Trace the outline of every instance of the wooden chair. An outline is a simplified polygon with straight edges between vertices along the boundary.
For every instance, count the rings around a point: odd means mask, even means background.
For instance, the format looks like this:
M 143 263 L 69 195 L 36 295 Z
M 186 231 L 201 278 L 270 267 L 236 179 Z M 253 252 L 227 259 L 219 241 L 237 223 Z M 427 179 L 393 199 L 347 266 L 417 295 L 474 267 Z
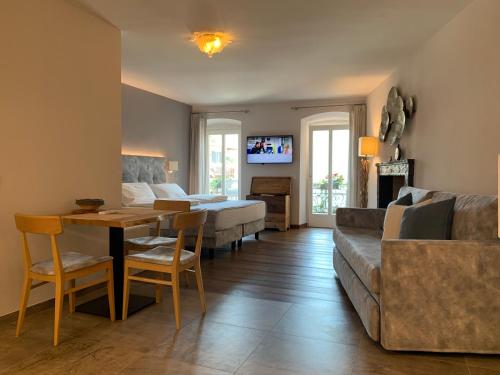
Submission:
M 206 221 L 207 215 L 206 209 L 194 212 L 177 214 L 174 218 L 173 224 L 173 228 L 178 231 L 178 237 L 175 248 L 161 246 L 145 252 L 126 256 L 125 261 L 123 299 L 123 321 L 127 318 L 129 292 L 130 286 L 130 281 L 139 281 L 154 284 L 156 285 L 156 301 L 158 304 L 161 300 L 161 287 L 164 285 L 172 286 L 173 292 L 173 302 L 177 329 L 181 328 L 180 301 L 179 276 L 180 272 L 189 271 L 195 273 L 201 306 L 202 312 L 206 312 L 205 296 L 203 286 L 200 262 L 201 249 L 203 233 L 203 227 Z M 197 230 L 197 238 L 194 252 L 189 251 L 184 249 L 184 236 L 185 230 Z M 130 275 L 130 269 L 135 269 L 153 271 L 160 273 L 159 278 L 152 278 Z M 163 273 L 167 273 L 171 275 L 171 281 L 162 279 Z
M 111 320 L 115 321 L 113 274 L 112 256 L 102 256 L 98 257 L 74 252 L 60 253 L 57 242 L 56 237 L 63 232 L 60 216 L 34 216 L 15 214 L 16 228 L 21 232 L 24 254 L 24 282 L 19 311 L 16 333 L 17 338 L 20 334 L 24 321 L 30 290 L 50 282 L 55 283 L 55 312 L 53 346 L 59 345 L 59 329 L 62 313 L 64 295 L 69 294 L 69 312 L 74 313 L 76 304 L 76 292 L 83 289 L 102 283 L 107 283 L 110 314 Z M 42 234 L 50 236 L 52 259 L 32 263 L 27 234 Z M 76 286 L 76 278 L 84 277 L 104 270 L 107 276 Z M 65 290 L 65 284 L 68 280 L 70 284 L 70 289 Z M 32 285 L 33 280 L 39 280 L 38 284 Z
M 158 221 L 156 228 L 157 236 L 149 236 L 133 238 L 125 240 L 125 250 L 127 255 L 131 251 L 144 251 L 152 249 L 159 246 L 175 246 L 176 238 L 164 237 L 161 236 L 161 221 Z M 166 210 L 186 212 L 190 212 L 190 201 L 182 200 L 155 200 L 154 205 L 154 210 Z

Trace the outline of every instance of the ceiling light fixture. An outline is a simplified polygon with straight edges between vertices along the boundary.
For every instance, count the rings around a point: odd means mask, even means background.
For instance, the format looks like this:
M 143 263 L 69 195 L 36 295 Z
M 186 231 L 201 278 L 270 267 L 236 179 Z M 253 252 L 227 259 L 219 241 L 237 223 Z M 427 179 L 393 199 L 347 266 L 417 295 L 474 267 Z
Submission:
M 213 54 L 221 52 L 228 44 L 232 42 L 230 35 L 226 33 L 222 32 L 195 32 L 192 37 L 191 41 L 195 42 L 201 52 L 206 53 L 210 59 Z

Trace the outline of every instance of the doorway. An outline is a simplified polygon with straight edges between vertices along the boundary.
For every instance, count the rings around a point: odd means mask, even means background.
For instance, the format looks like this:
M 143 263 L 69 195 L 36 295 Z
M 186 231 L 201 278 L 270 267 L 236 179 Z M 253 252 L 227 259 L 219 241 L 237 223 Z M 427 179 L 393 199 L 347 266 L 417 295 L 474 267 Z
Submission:
M 207 169 L 207 179 L 206 184 L 208 194 L 225 195 L 231 200 L 235 200 L 239 199 L 240 193 L 240 150 L 241 122 L 236 120 L 226 119 L 207 119 L 207 153 L 206 157 Z
M 310 170 L 310 180 L 308 192 L 308 224 L 313 227 L 333 227 L 335 222 L 335 213 L 338 207 L 347 207 L 349 200 L 349 127 L 348 123 L 331 125 L 311 125 L 309 129 Z

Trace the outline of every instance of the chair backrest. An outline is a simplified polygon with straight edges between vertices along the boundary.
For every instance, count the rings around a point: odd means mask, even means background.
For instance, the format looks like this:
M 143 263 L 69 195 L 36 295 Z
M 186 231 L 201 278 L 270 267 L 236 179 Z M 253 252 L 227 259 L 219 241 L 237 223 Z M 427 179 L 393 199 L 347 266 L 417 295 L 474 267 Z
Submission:
M 23 246 L 25 267 L 27 271 L 31 268 L 32 263 L 31 258 L 27 236 L 27 234 L 42 234 L 49 235 L 51 240 L 51 249 L 54 265 L 55 272 L 59 275 L 62 270 L 62 265 L 59 250 L 57 245 L 56 236 L 63 232 L 61 217 L 57 216 L 37 216 L 31 215 L 15 214 L 15 220 L 17 229 L 21 232 L 23 242 Z
M 174 258 L 174 264 L 177 264 L 180 259 L 180 253 L 184 246 L 184 231 L 191 229 L 197 229 L 197 236 L 195 248 L 195 254 L 199 257 L 201 253 L 201 248 L 203 233 L 203 227 L 205 223 L 207 218 L 208 212 L 207 210 L 192 211 L 194 212 L 180 213 L 174 216 L 173 229 L 178 231 L 178 237 L 176 246 L 176 250 Z
M 177 211 L 186 212 L 190 212 L 191 202 L 186 200 L 155 200 L 153 207 L 156 210 Z M 162 221 L 158 221 L 156 225 L 157 236 L 161 236 L 161 225 Z
M 53 235 L 57 235 L 62 233 L 62 225 L 61 220 L 59 216 L 35 216 L 31 215 L 15 214 L 15 220 L 17 229 L 23 233 L 44 234 Z
M 192 211 L 194 212 L 180 213 L 174 216 L 173 229 L 178 230 L 196 229 L 205 224 L 207 217 L 208 212 L 205 208 L 204 210 Z
M 154 205 L 155 206 L 153 206 L 155 210 L 165 210 L 176 211 L 189 212 L 190 208 L 191 202 L 187 200 L 155 200 Z

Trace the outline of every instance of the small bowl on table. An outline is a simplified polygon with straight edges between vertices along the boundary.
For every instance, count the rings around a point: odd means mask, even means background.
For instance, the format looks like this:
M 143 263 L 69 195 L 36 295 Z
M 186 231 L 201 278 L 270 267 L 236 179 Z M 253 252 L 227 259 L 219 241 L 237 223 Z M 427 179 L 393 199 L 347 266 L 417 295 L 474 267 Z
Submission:
M 104 200 L 102 199 L 78 199 L 74 202 L 80 207 L 79 209 L 74 211 L 74 213 L 97 213 L 100 207 L 104 205 Z

